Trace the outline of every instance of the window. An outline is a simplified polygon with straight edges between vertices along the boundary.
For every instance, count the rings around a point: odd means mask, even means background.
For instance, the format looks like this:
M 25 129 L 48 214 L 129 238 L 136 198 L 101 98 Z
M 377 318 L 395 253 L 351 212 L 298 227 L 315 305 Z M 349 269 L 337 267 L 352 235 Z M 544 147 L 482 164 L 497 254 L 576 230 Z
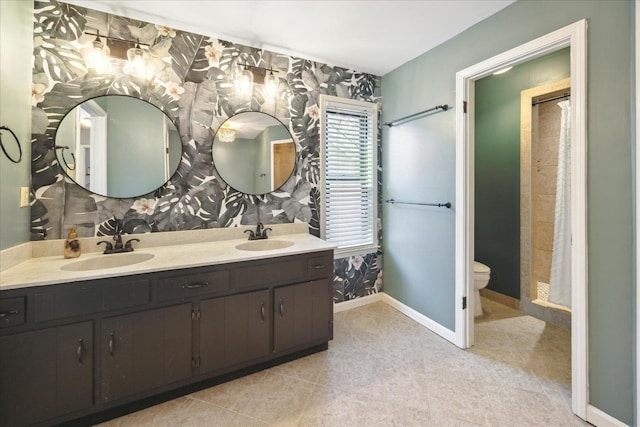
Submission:
M 322 236 L 326 241 L 337 245 L 336 255 L 345 256 L 377 251 L 377 104 L 323 95 L 320 100 L 321 114 L 321 143 L 322 207 L 321 214 Z

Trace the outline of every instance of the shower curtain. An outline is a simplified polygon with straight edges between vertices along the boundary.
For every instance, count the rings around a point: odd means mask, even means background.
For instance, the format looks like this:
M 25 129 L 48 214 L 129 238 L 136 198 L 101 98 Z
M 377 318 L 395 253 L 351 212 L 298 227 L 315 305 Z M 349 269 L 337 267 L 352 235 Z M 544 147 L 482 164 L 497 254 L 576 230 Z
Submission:
M 558 156 L 557 181 L 556 194 L 554 228 L 553 248 L 549 292 L 549 301 L 571 309 L 571 201 L 570 197 L 571 151 L 571 129 L 570 101 L 566 100 L 557 104 L 562 109 L 561 118 L 561 125 Z

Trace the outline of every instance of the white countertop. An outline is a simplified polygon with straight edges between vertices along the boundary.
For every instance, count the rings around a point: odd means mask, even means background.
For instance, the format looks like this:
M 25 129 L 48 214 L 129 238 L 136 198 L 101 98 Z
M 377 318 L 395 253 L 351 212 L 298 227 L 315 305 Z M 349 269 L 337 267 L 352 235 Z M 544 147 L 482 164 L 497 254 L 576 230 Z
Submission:
M 268 225 L 275 228 L 271 240 L 285 240 L 293 242 L 291 246 L 274 250 L 252 251 L 239 250 L 235 246 L 241 243 L 247 242 L 247 238 L 238 238 L 219 240 L 189 242 L 187 238 L 178 239 L 176 234 L 173 240 L 184 243 L 168 244 L 146 247 L 142 243 L 153 234 L 131 235 L 123 235 L 123 241 L 133 238 L 139 238 L 141 245 L 133 253 L 146 253 L 155 255 L 151 259 L 131 265 L 85 271 L 66 271 L 61 268 L 69 264 L 91 258 L 106 257 L 125 257 L 131 253 L 105 255 L 100 252 L 84 253 L 78 258 L 66 259 L 61 254 L 45 256 L 34 256 L 0 272 L 0 290 L 6 290 L 26 287 L 37 286 L 154 272 L 185 268 L 214 265 L 268 258 L 334 249 L 335 246 L 306 233 L 297 233 L 285 234 L 289 231 L 299 231 L 301 227 L 293 228 L 280 227 Z M 200 231 L 197 241 L 202 239 L 202 234 L 212 230 Z M 235 236 L 241 235 L 246 227 L 236 231 Z M 164 233 L 169 239 L 174 232 Z M 194 232 L 183 232 L 182 236 L 187 235 Z M 231 237 L 228 230 L 225 237 Z M 59 240 L 61 246 L 65 241 Z

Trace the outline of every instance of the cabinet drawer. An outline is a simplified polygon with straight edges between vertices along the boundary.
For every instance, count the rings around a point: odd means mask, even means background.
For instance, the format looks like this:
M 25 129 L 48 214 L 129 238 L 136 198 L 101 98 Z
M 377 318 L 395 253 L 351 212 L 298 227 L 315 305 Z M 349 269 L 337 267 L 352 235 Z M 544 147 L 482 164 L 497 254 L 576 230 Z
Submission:
M 25 297 L 17 297 L 15 298 L 0 299 L 0 328 L 19 325 L 25 322 Z
M 310 278 L 330 277 L 333 273 L 333 258 L 330 253 L 317 256 L 309 257 L 307 261 L 307 273 Z
M 237 268 L 234 286 L 239 289 L 276 284 L 282 284 L 291 283 L 304 280 L 307 275 L 307 257 L 296 257 L 273 259 L 263 262 Z
M 102 310 L 106 311 L 138 306 L 148 304 L 150 300 L 149 279 L 141 279 L 141 280 L 118 282 L 109 284 L 103 288 L 102 305 Z
M 41 292 L 34 295 L 34 321 L 39 322 L 98 312 L 101 310 L 101 288 L 98 282 L 84 282 L 77 284 L 62 285 L 57 289 L 46 289 Z
M 143 305 L 149 303 L 149 281 L 145 279 L 134 280 L 110 279 L 69 284 L 57 289 L 47 289 L 34 295 L 34 319 L 38 322 L 94 313 Z
M 159 301 L 165 301 L 196 296 L 228 290 L 229 288 L 229 272 L 226 270 L 218 270 L 220 271 L 204 272 L 193 274 L 186 274 L 158 280 L 157 293 Z

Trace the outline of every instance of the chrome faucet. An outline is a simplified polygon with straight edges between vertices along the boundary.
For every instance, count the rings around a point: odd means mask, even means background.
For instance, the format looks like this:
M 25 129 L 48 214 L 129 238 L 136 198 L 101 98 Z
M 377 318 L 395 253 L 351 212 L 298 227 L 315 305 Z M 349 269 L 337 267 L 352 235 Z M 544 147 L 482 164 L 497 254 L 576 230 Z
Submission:
M 96 245 L 105 244 L 105 249 L 104 254 L 108 254 L 128 252 L 132 252 L 134 249 L 132 246 L 132 242 L 140 242 L 140 239 L 134 238 L 127 240 L 124 246 L 122 241 L 123 227 L 121 221 L 116 221 L 116 225 L 114 231 L 113 239 L 114 243 L 105 240 L 103 241 L 99 241 Z
M 258 222 L 255 232 L 252 230 L 246 230 L 243 232 L 248 233 L 249 233 L 249 240 L 255 240 L 268 239 L 267 231 L 271 231 L 273 230 L 269 227 L 265 228 L 262 222 Z

